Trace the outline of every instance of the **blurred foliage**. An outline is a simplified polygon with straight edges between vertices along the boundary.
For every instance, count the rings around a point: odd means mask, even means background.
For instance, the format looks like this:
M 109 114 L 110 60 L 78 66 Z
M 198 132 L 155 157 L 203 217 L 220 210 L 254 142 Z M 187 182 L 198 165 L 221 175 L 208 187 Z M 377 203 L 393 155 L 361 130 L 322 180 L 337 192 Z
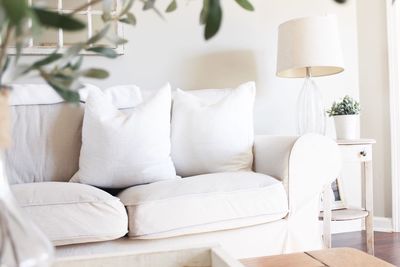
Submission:
M 162 12 L 156 7 L 156 0 L 121 0 L 121 8 L 113 11 L 113 0 L 91 0 L 87 3 L 77 7 L 70 13 L 61 13 L 41 5 L 30 6 L 27 0 L 0 0 L 0 32 L 1 36 L 0 53 L 0 90 L 10 88 L 9 84 L 4 84 L 2 80 L 3 75 L 10 65 L 10 58 L 7 52 L 10 47 L 16 47 L 16 56 L 12 58 L 13 63 L 16 70 L 13 76 L 16 79 L 24 75 L 34 72 L 41 76 L 59 95 L 69 102 L 80 102 L 78 90 L 83 86 L 79 80 L 83 77 L 102 79 L 109 77 L 108 71 L 98 68 L 81 69 L 83 58 L 81 53 L 85 51 L 109 58 L 114 58 L 118 56 L 114 49 L 101 44 L 101 40 L 105 39 L 113 45 L 117 46 L 126 43 L 127 40 L 110 31 L 111 25 L 117 23 L 136 25 L 137 18 L 133 13 L 133 5 L 137 3 L 141 4 L 144 11 L 151 10 L 162 17 Z M 19 65 L 18 63 L 26 43 L 33 37 L 39 35 L 48 28 L 61 29 L 67 32 L 77 32 L 86 30 L 86 25 L 77 18 L 76 14 L 81 11 L 102 1 L 103 10 L 101 17 L 105 26 L 88 40 L 74 43 L 65 50 L 61 51 L 57 49 L 52 53 L 28 65 Z M 200 22 L 204 29 L 204 38 L 208 40 L 215 36 L 220 29 L 223 13 L 220 0 L 204 0 L 200 14 Z M 248 0 L 233 0 L 242 8 L 253 12 L 254 8 Z M 165 13 L 174 12 L 178 7 L 178 0 L 172 0 L 166 8 Z
M 41 76 L 54 90 L 68 102 L 76 102 L 80 101 L 78 90 L 83 86 L 79 81 L 81 77 L 103 79 L 109 76 L 108 71 L 98 68 L 81 69 L 83 59 L 82 52 L 86 51 L 109 58 L 114 58 L 118 56 L 114 49 L 101 44 L 103 38 L 115 46 L 125 44 L 127 40 L 119 36 L 112 34 L 110 30 L 112 23 L 121 23 L 129 25 L 136 25 L 137 20 L 133 12 L 133 5 L 137 3 L 141 4 L 144 11 L 152 10 L 162 18 L 163 14 L 156 6 L 156 0 L 120 0 L 122 4 L 119 10 L 113 11 L 113 0 L 91 0 L 87 3 L 77 7 L 70 13 L 64 14 L 41 5 L 30 6 L 27 0 L 0 0 L 0 32 L 1 36 L 0 53 L 0 90 L 11 87 L 3 83 L 2 78 L 4 73 L 10 65 L 10 58 L 7 52 L 10 47 L 15 47 L 16 55 L 12 60 L 16 67 L 14 78 L 34 72 Z M 103 12 L 101 17 L 105 26 L 88 40 L 74 43 L 65 50 L 61 51 L 57 49 L 52 53 L 28 65 L 18 65 L 19 59 L 28 40 L 34 36 L 38 36 L 48 28 L 61 29 L 67 32 L 76 32 L 86 30 L 86 25 L 76 18 L 76 13 L 96 4 L 102 2 Z M 209 40 L 217 34 L 222 23 L 223 11 L 221 0 L 197 0 L 202 2 L 202 7 L 200 11 L 200 23 L 204 28 L 204 40 Z M 254 7 L 249 0 L 233 0 L 242 8 L 248 11 L 253 11 Z M 178 7 L 178 0 L 171 0 L 165 9 L 165 13 L 174 12 Z M 335 2 L 343 4 L 347 0 L 334 0 Z

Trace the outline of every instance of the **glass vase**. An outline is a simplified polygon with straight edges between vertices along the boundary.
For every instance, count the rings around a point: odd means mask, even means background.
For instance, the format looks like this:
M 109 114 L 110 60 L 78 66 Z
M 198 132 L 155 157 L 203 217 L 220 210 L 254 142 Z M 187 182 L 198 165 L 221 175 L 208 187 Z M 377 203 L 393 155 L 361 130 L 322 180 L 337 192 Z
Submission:
M 9 121 L 9 108 L 7 102 L 7 96 L 0 91 L 0 267 L 45 267 L 50 266 L 53 258 L 54 250 L 52 245 L 48 239 L 23 211 L 19 206 L 12 193 L 4 169 L 3 152 L 2 148 L 6 147 L 9 143 L 8 129 Z

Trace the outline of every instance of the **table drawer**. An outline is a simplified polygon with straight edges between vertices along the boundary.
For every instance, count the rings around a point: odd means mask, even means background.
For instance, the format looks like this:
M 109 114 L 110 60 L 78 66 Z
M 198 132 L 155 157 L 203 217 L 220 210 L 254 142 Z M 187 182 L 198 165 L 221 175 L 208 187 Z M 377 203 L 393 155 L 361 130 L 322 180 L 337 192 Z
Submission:
M 371 161 L 372 159 L 372 146 L 370 145 L 340 145 L 341 155 L 342 153 L 342 158 L 344 162 L 356 162 Z

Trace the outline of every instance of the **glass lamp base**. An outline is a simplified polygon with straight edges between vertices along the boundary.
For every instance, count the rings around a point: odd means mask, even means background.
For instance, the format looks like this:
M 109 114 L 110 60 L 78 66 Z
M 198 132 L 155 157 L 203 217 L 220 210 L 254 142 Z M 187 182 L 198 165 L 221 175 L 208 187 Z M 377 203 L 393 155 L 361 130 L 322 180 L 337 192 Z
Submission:
M 325 111 L 324 111 L 322 95 L 314 81 L 310 77 L 306 77 L 304 84 L 298 98 L 298 106 L 297 110 L 298 118 L 298 126 L 297 130 L 299 135 L 302 135 L 308 133 L 312 133 L 325 134 Z

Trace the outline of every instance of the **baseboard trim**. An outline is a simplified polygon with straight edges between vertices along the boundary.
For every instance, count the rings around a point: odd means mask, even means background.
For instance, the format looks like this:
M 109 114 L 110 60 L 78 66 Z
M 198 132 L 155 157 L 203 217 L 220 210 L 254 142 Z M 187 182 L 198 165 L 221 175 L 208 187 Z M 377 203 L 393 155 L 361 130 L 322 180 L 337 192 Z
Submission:
M 384 217 L 374 217 L 374 229 L 375 231 L 388 232 L 393 232 L 393 227 L 392 218 Z
M 331 230 L 333 234 L 338 233 L 342 233 L 358 231 L 365 229 L 364 225 L 363 220 L 353 220 L 351 221 L 335 221 L 331 223 Z M 391 218 L 383 217 L 374 217 L 374 231 L 387 232 L 393 232 L 393 227 L 392 220 Z M 321 228 L 322 226 L 322 221 L 321 223 Z

